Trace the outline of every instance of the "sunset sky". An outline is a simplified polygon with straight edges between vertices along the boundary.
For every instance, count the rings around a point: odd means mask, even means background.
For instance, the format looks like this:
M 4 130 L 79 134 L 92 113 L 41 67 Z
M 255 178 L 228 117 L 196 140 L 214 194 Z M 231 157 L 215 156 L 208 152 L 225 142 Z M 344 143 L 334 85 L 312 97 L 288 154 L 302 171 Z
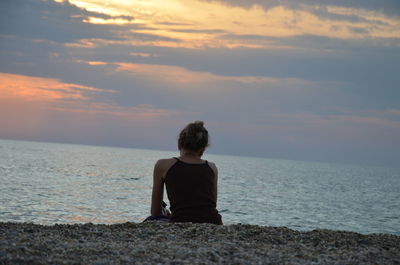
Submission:
M 0 0 L 0 138 L 174 150 L 178 133 L 186 123 L 196 120 L 203 120 L 212 135 L 209 153 L 258 156 L 300 160 L 352 163 L 367 165 L 400 166 L 400 2 L 396 0 L 346 1 L 276 0 L 84 0 Z

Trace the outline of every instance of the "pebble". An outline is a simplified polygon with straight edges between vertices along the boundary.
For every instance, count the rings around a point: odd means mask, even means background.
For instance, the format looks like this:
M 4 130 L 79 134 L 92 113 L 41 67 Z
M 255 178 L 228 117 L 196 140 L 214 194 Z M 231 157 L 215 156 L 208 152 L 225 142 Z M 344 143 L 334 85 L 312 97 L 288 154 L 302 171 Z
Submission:
M 400 264 L 400 236 L 385 234 L 373 234 L 365 235 L 352 232 L 325 230 L 317 230 L 301 232 L 282 227 L 269 227 L 241 224 L 220 226 L 211 224 L 178 223 L 174 224 L 153 222 L 143 223 L 130 223 L 107 225 L 82 224 L 76 225 L 58 224 L 51 226 L 46 226 L 29 223 L 0 223 L 0 264 L 167 264 Z

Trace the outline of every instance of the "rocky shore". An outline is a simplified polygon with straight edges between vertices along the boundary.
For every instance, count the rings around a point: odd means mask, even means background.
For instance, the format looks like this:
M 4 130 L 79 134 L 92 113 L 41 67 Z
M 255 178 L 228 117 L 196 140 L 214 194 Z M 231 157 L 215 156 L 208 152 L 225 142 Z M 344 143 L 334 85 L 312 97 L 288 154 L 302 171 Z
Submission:
M 184 223 L 180 224 L 158 223 L 129 223 L 109 225 L 82 224 L 76 225 L 59 225 L 47 226 L 25 223 L 0 223 L 0 264 L 161 264 L 400 264 L 400 236 L 384 234 L 376 234 L 364 235 L 351 232 L 324 230 L 317 230 L 306 232 L 301 232 L 282 227 L 265 227 L 250 225 L 228 225 L 220 226 L 209 224 L 196 224 Z

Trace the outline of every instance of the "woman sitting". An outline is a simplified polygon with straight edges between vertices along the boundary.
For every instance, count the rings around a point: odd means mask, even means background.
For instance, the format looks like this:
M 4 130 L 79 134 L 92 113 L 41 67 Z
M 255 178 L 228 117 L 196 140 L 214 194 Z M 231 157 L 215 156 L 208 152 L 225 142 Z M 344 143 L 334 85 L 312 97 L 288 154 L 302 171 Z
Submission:
M 171 222 L 185 222 L 222 224 L 221 216 L 216 209 L 217 197 L 217 181 L 218 175 L 217 168 L 214 163 L 200 159 L 208 145 L 208 131 L 205 129 L 202 121 L 197 121 L 188 125 L 180 132 L 178 143 L 178 147 L 181 156 L 173 158 L 158 160 L 154 167 L 151 212 L 151 217 L 145 220 L 159 220 L 168 217 Z M 163 207 L 163 197 L 164 183 L 166 186 L 167 193 L 170 203 L 170 212 Z

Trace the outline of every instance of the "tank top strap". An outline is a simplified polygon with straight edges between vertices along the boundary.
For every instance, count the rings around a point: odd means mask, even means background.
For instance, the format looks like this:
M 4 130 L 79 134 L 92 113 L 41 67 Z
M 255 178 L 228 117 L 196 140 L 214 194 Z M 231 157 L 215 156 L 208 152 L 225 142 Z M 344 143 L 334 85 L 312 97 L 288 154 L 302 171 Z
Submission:
M 177 157 L 172 157 L 179 162 L 183 163 L 184 164 L 191 164 L 186 162 L 185 162 L 181 160 Z M 204 164 L 206 165 L 209 165 L 208 161 L 206 159 Z

